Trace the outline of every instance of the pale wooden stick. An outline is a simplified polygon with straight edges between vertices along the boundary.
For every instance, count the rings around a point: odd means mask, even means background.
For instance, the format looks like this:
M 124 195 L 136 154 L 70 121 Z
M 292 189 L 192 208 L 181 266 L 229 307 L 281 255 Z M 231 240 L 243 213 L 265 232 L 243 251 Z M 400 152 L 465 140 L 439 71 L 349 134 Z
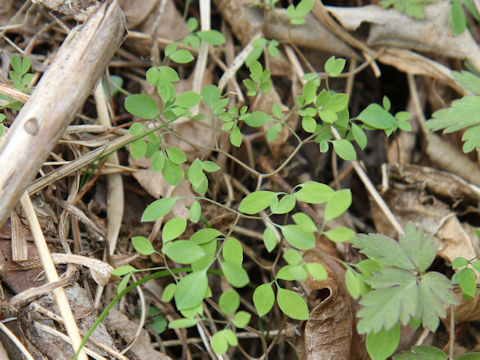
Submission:
M 0 226 L 4 223 L 18 201 L 70 122 L 83 104 L 120 43 L 125 29 L 124 16 L 116 0 L 106 2 L 95 11 L 84 24 L 72 30 L 63 43 L 54 59 L 13 123 L 0 147 L 0 161 L 2 168 L 0 175 Z
M 44 236 L 28 193 L 24 193 L 21 198 L 21 204 L 24 210 L 38 253 L 40 259 L 47 278 L 49 282 L 56 282 L 60 280 L 53 262 L 46 242 Z M 66 330 L 73 346 L 73 350 L 75 353 L 81 344 L 81 337 L 63 287 L 57 287 L 52 291 L 59 310 L 60 314 L 63 319 Z M 79 360 L 89 360 L 82 349 L 79 354 Z

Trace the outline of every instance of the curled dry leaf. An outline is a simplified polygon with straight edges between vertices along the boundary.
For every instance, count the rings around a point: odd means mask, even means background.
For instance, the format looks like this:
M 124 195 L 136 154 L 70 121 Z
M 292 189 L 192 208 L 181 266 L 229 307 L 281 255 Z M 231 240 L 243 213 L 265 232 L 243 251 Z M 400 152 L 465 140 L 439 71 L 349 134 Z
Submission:
M 310 278 L 306 281 L 306 285 L 310 289 L 309 302 L 313 308 L 310 314 L 310 319 L 306 322 L 304 334 L 304 358 L 309 360 L 350 359 L 367 359 L 366 351 L 354 329 L 355 324 L 352 312 L 352 303 L 343 283 L 344 271 L 337 263 L 323 256 L 321 250 L 315 249 L 305 254 L 305 262 L 316 262 L 322 264 L 329 274 L 327 279 L 319 281 Z
M 386 10 L 374 5 L 351 8 L 329 7 L 329 10 L 333 15 L 346 29 L 355 30 L 361 23 L 366 22 L 371 24 L 367 43 L 371 46 L 386 46 L 411 49 L 422 52 L 428 52 L 458 59 L 468 59 L 478 70 L 480 66 L 480 51 L 469 31 L 465 31 L 460 35 L 454 35 L 450 24 L 450 3 L 445 1 L 425 6 L 425 19 L 420 21 L 392 9 Z

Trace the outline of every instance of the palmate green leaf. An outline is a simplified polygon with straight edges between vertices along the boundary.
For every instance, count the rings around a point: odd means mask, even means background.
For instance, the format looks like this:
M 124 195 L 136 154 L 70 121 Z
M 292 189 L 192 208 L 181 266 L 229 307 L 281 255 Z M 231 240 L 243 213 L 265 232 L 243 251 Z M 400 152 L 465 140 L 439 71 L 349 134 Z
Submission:
M 361 234 L 351 240 L 352 245 L 361 250 L 359 251 L 370 258 L 375 260 L 381 264 L 387 266 L 394 266 L 402 269 L 411 270 L 415 270 L 415 265 L 411 260 L 402 246 L 396 241 L 384 235 L 376 234 L 371 234 L 367 235 Z
M 455 293 L 451 290 L 452 286 L 449 280 L 443 275 L 437 272 L 427 272 L 422 278 L 419 288 L 419 308 L 416 316 L 417 318 L 421 317 L 423 326 L 428 328 L 433 332 L 435 332 L 439 324 L 439 317 L 446 317 L 446 311 L 443 304 L 451 305 L 455 304 L 456 300 Z
M 291 290 L 287 290 L 282 288 L 277 288 L 277 302 L 280 309 L 283 313 L 293 319 L 298 320 L 308 320 L 309 316 L 309 312 L 308 307 L 304 299 L 299 295 Z
M 368 353 L 373 360 L 384 360 L 394 353 L 398 346 L 400 339 L 401 332 L 398 324 L 391 329 L 387 331 L 383 329 L 377 333 L 371 333 L 367 334 L 366 345 Z
M 184 310 L 192 308 L 198 305 L 202 301 L 206 294 L 208 286 L 208 281 L 207 277 L 206 270 L 191 273 L 184 277 L 177 285 L 174 298 L 175 298 L 176 305 L 178 310 Z
M 421 273 L 425 272 L 435 259 L 437 249 L 433 242 L 433 236 L 424 237 L 422 228 L 416 230 L 414 225 L 410 222 L 405 226 L 405 235 L 400 235 L 399 239 L 399 243 L 411 261 L 415 264 L 417 271 Z
M 426 124 L 427 128 L 435 131 L 443 129 L 445 134 L 467 128 L 472 128 L 480 124 L 480 96 L 466 96 L 452 102 L 452 107 L 436 111 L 433 115 L 433 119 L 428 120 Z M 470 136 L 463 139 L 464 141 L 470 139 L 468 148 L 464 147 L 464 151 L 470 151 L 479 146 L 480 146 L 480 135 L 475 133 L 470 133 Z
M 424 346 L 413 346 L 413 352 L 407 352 L 405 351 L 400 354 L 393 357 L 394 360 L 447 360 L 449 356 L 439 349 L 434 347 Z
M 272 308 L 274 304 L 275 299 L 275 295 L 271 283 L 267 283 L 259 286 L 255 289 L 253 296 L 253 302 L 259 316 L 262 316 L 268 313 Z
M 276 196 L 276 193 L 269 191 L 255 191 L 245 197 L 241 202 L 238 209 L 240 212 L 251 215 L 257 213 L 266 209 L 270 205 L 272 198 Z
M 361 319 L 358 323 L 358 331 L 360 334 L 373 332 L 376 333 L 382 329 L 389 330 L 399 321 L 406 325 L 417 312 L 419 292 L 417 285 L 417 277 L 408 271 L 395 268 L 384 268 L 381 273 L 376 273 L 366 281 L 374 289 L 361 298 L 360 303 L 363 307 L 356 315 Z

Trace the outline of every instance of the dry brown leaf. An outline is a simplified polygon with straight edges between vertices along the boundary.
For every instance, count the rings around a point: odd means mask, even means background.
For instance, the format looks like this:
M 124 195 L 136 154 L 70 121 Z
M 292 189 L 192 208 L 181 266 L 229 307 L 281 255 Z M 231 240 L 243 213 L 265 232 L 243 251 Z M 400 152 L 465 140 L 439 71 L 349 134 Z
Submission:
M 127 26 L 129 29 L 133 29 L 146 19 L 147 16 L 151 15 L 154 10 L 153 8 L 158 4 L 159 0 L 144 0 L 140 1 L 134 0 L 119 0 L 119 4 L 123 11 L 126 19 Z

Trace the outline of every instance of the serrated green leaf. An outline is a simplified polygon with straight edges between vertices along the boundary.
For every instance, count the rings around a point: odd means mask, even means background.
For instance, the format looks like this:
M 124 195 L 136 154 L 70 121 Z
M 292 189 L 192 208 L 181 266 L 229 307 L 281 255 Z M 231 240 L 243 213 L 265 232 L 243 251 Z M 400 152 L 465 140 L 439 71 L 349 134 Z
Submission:
M 336 192 L 331 188 L 328 185 L 312 181 L 310 181 L 299 185 L 300 189 L 295 193 L 295 197 L 299 200 L 307 203 L 320 204 L 327 202 L 334 194 Z
M 419 272 L 422 273 L 431 265 L 435 258 L 437 251 L 437 249 L 433 242 L 433 236 L 428 236 L 424 238 L 422 229 L 420 228 L 416 230 L 414 225 L 410 222 L 406 226 L 405 231 L 406 235 L 400 235 L 399 239 L 399 243 L 407 255 L 414 264 Z
M 196 35 L 202 40 L 212 45 L 216 46 L 224 44 L 226 40 L 225 39 L 224 35 L 220 32 L 216 30 L 203 30 L 205 31 L 200 31 L 196 32 Z
M 186 220 L 183 218 L 173 218 L 166 222 L 162 230 L 162 240 L 164 244 L 167 242 L 177 238 L 178 237 L 185 231 L 187 224 Z
M 160 218 L 169 213 L 179 198 L 175 197 L 170 198 L 166 198 L 157 200 L 147 206 L 145 210 L 142 215 L 141 221 L 144 222 L 155 221 Z
M 408 270 L 415 270 L 415 265 L 408 256 L 405 250 L 398 242 L 384 235 L 376 234 L 369 234 L 367 235 L 361 234 L 350 241 L 355 247 L 361 250 L 359 251 L 370 258 L 375 260 L 381 264 L 387 266 L 393 266 Z
M 309 316 L 309 312 L 308 307 L 305 301 L 301 296 L 296 293 L 292 291 L 281 288 L 277 288 L 277 302 L 280 309 L 283 313 L 293 319 L 298 320 L 308 320 Z
M 394 353 L 398 346 L 400 339 L 401 332 L 400 331 L 400 327 L 397 323 L 393 328 L 387 331 L 383 329 L 376 333 L 371 333 L 367 334 L 366 341 L 366 345 L 368 353 L 373 360 L 384 360 Z
M 206 271 L 198 271 L 189 274 L 180 280 L 180 281 L 177 285 L 174 298 L 175 298 L 176 305 L 178 310 L 183 310 L 191 308 L 198 305 L 203 299 L 206 294 L 208 286 L 208 281 Z
M 200 320 L 201 319 L 195 318 L 184 318 L 180 319 L 177 319 L 170 322 L 169 323 L 168 328 L 172 329 L 177 328 L 188 328 L 196 325 Z
M 378 104 L 370 104 L 367 108 L 362 111 L 356 118 L 356 119 L 360 120 L 367 125 L 375 129 L 380 129 L 385 130 L 390 128 L 394 126 L 395 122 L 395 118 L 391 114 Z
M 232 262 L 237 264 L 241 266 L 243 262 L 243 251 L 241 243 L 236 238 L 230 237 L 225 240 L 222 250 L 222 256 L 226 262 Z
M 250 282 L 249 277 L 247 273 L 243 267 L 233 262 L 226 262 L 221 263 L 221 267 L 225 277 L 229 283 L 233 286 L 238 288 L 246 286 Z
M 268 313 L 272 308 L 274 304 L 275 296 L 272 287 L 271 283 L 267 283 L 259 286 L 255 289 L 253 296 L 253 302 L 259 316 L 262 316 Z
M 421 316 L 423 326 L 428 328 L 433 332 L 435 332 L 439 324 L 439 317 L 446 317 L 446 312 L 443 304 L 451 305 L 455 304 L 456 300 L 455 293 L 451 290 L 452 286 L 449 280 L 443 275 L 437 272 L 429 272 L 422 276 L 419 288 L 419 308 L 417 317 Z
M 263 234 L 263 240 L 265 247 L 268 252 L 270 252 L 276 247 L 277 243 L 277 238 L 275 232 L 271 226 L 268 226 L 265 230 Z
M 417 287 L 417 279 L 415 275 L 405 270 L 394 268 L 384 268 L 381 272 L 373 274 L 366 282 L 374 289 L 365 295 L 359 300 L 363 308 L 357 312 L 357 316 L 362 319 L 357 324 L 359 334 L 374 332 L 376 333 L 382 329 L 389 330 L 400 320 L 403 324 L 408 324 L 410 318 L 416 314 L 418 305 L 419 291 Z
M 231 289 L 230 289 L 226 291 L 220 296 L 219 302 L 218 304 L 221 311 L 227 316 L 233 314 L 238 308 L 240 304 L 240 298 L 238 294 L 235 290 Z
M 232 321 L 236 328 L 243 328 L 248 325 L 249 321 L 250 323 L 251 316 L 248 312 L 244 311 L 240 311 L 236 313 Z
M 130 113 L 141 118 L 148 119 L 153 119 L 158 115 L 159 111 L 157 106 L 154 100 L 150 96 L 142 94 L 136 94 L 130 95 L 125 99 L 125 109 Z
M 162 249 L 163 253 L 167 256 L 172 260 L 178 263 L 183 264 L 190 264 L 198 260 L 206 255 L 202 248 L 197 244 L 191 241 L 187 240 L 176 240 L 178 241 L 169 242 L 164 245 Z
M 215 239 L 224 235 L 219 230 L 212 228 L 203 228 L 205 229 L 201 229 L 196 232 L 191 236 L 190 241 L 192 241 L 198 244 L 204 244 L 210 242 Z
M 298 225 L 284 225 L 286 226 L 281 226 L 281 230 L 283 235 L 288 243 L 294 247 L 301 250 L 307 250 L 311 249 L 315 247 L 315 237 L 313 233 L 305 231 Z
M 448 360 L 448 355 L 444 353 L 444 352 L 437 348 L 425 346 L 414 346 L 413 349 L 414 352 L 408 352 L 404 351 L 401 355 L 396 355 L 392 358 L 395 360 Z
M 272 198 L 276 196 L 276 193 L 269 191 L 255 191 L 245 197 L 241 202 L 238 209 L 240 212 L 251 215 L 257 213 L 266 209 L 270 204 Z
M 352 201 L 352 197 L 350 189 L 341 189 L 343 190 L 336 191 L 330 198 L 327 203 L 325 210 L 324 217 L 324 221 L 327 222 L 343 214 L 350 206 Z

